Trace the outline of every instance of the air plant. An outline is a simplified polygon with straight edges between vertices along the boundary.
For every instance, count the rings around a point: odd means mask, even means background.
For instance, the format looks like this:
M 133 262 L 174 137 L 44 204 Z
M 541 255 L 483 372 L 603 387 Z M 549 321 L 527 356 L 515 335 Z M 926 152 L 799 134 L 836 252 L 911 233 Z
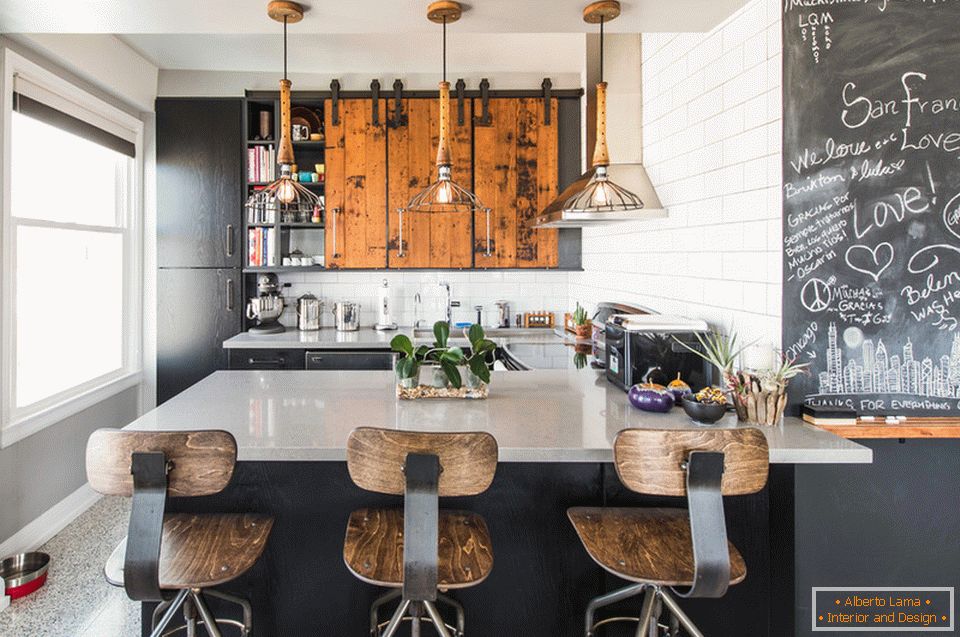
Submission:
M 688 350 L 694 353 L 717 368 L 725 377 L 732 375 L 736 360 L 745 349 L 750 346 L 753 342 L 737 347 L 738 335 L 734 332 L 729 335 L 724 334 L 718 330 L 714 330 L 705 335 L 698 333 L 694 334 L 701 348 L 694 347 L 678 339 L 674 335 L 674 340 Z

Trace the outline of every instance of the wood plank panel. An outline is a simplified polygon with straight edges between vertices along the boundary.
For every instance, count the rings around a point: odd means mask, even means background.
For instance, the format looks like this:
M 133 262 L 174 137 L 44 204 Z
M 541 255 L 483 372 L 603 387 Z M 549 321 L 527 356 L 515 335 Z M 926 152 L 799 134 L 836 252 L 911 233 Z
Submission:
M 476 267 L 498 267 L 502 264 L 514 264 L 516 260 L 516 134 L 517 100 L 493 99 L 489 105 L 492 121 L 492 126 L 476 126 L 475 131 L 475 171 L 476 195 L 490 209 L 490 256 L 486 256 L 487 248 L 486 214 L 482 211 L 475 212 L 475 241 L 474 250 Z
M 327 268 L 341 268 L 344 258 L 343 225 L 344 193 L 346 184 L 345 165 L 345 123 L 342 113 L 336 126 L 333 122 L 332 113 L 333 109 L 331 100 L 326 100 L 324 106 L 325 132 L 325 206 L 326 210 L 325 227 L 325 262 Z M 343 107 L 342 100 L 339 107 Z
M 558 100 L 550 100 L 551 122 L 549 126 L 543 123 L 543 100 L 536 98 L 498 98 L 490 100 L 491 126 L 476 126 L 475 162 L 478 197 L 492 208 L 491 220 L 494 255 L 486 257 L 486 220 L 483 214 L 475 214 L 475 235 L 474 250 L 476 267 L 557 267 L 557 230 L 538 230 L 531 227 L 532 219 L 557 195 L 559 176 L 558 147 Z M 474 109 L 480 108 L 479 100 L 475 100 Z
M 332 162 L 333 174 L 327 177 L 328 216 L 327 243 L 334 248 L 333 259 L 328 259 L 328 267 L 351 268 L 386 268 L 386 178 L 386 125 L 372 126 L 372 101 L 368 99 L 350 99 L 339 102 L 340 120 L 332 137 L 328 134 L 327 139 L 336 141 L 333 152 L 328 151 L 327 160 Z M 328 126 L 332 126 L 332 108 L 326 109 Z M 385 112 L 385 100 L 380 100 L 380 112 Z M 332 229 L 335 222 L 336 232 Z
M 468 268 L 472 266 L 472 214 L 469 210 L 460 212 L 431 214 L 430 268 Z M 453 164 L 452 177 L 455 182 L 469 190 L 473 190 L 473 172 L 472 145 L 473 141 L 472 112 L 465 103 L 464 125 L 458 125 L 455 103 L 452 101 L 449 144 Z M 434 159 L 439 141 L 439 101 L 430 100 L 431 139 L 430 146 Z M 437 178 L 437 169 L 435 165 L 431 168 L 431 182 Z
M 437 178 L 436 153 L 439 140 L 439 104 L 435 99 L 414 98 L 401 101 L 408 120 L 406 126 L 392 129 L 388 132 L 389 268 L 468 268 L 472 266 L 471 236 L 471 216 L 469 212 L 447 213 L 403 213 L 403 251 L 400 250 L 400 217 L 397 209 L 405 206 L 411 197 L 434 182 Z M 453 163 L 453 179 L 462 186 L 471 188 L 473 180 L 471 111 L 469 101 L 465 106 L 464 125 L 457 124 L 455 103 L 451 103 L 450 144 Z
M 430 108 L 428 100 L 420 99 L 402 99 L 402 107 L 407 116 L 407 125 L 388 130 L 388 186 L 389 268 L 425 268 L 430 266 L 430 219 L 424 214 L 404 213 L 402 233 L 400 230 L 400 217 L 398 210 L 406 205 L 412 195 L 431 184 L 431 168 L 435 159 L 435 150 L 427 142 L 431 134 Z M 399 249 L 402 234 L 403 250 Z

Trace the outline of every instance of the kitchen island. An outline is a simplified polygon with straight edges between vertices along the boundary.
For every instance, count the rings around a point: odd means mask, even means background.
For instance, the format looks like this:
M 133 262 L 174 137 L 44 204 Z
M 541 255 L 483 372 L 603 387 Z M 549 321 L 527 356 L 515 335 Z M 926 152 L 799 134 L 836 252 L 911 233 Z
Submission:
M 494 373 L 487 401 L 397 401 L 392 372 L 219 371 L 129 425 L 129 429 L 177 429 L 222 428 L 237 438 L 239 461 L 231 486 L 215 497 L 170 501 L 169 511 L 256 511 L 277 516 L 274 532 L 261 563 L 229 589 L 252 598 L 258 620 L 255 636 L 366 635 L 368 605 L 381 591 L 354 578 L 342 563 L 342 544 L 348 513 L 362 506 L 399 506 L 402 500 L 365 492 L 352 485 L 345 466 L 345 443 L 351 429 L 361 426 L 443 431 L 489 431 L 499 440 L 501 464 L 491 489 L 479 497 L 443 501 L 446 506 L 471 509 L 485 516 L 492 535 L 496 566 L 486 583 L 458 595 L 467 610 L 468 632 L 477 635 L 503 634 L 505 626 L 519 627 L 515 634 L 547 637 L 582 635 L 582 614 L 588 599 L 619 584 L 589 559 L 565 517 L 567 507 L 584 505 L 679 504 L 675 499 L 638 497 L 622 488 L 612 466 L 612 443 L 618 431 L 627 427 L 682 428 L 694 426 L 679 409 L 668 415 L 639 412 L 629 405 L 626 394 L 608 383 L 600 372 L 588 368 Z M 774 575 L 793 572 L 781 561 L 792 559 L 792 466 L 798 463 L 870 463 L 871 450 L 791 418 L 766 430 L 772 465 L 770 486 L 758 495 L 726 499 L 729 535 L 745 556 L 749 575 L 722 600 L 693 600 L 683 604 L 708 635 L 779 635 L 777 617 L 782 603 L 792 607 L 792 584 Z M 738 426 L 733 416 L 714 426 Z

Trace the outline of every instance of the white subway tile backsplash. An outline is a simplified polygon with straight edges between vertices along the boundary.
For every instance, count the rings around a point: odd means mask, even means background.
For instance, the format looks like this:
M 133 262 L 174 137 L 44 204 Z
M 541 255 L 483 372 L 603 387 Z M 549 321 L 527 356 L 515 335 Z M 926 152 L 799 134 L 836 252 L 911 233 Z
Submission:
M 716 325 L 738 330 L 745 339 L 779 347 L 781 287 L 781 65 L 780 8 L 778 0 L 752 0 L 712 32 L 703 34 L 644 34 L 643 39 L 643 97 L 644 163 L 670 216 L 666 219 L 583 230 L 584 272 L 570 273 L 567 287 L 571 302 L 578 301 L 590 308 L 600 300 L 619 300 L 704 319 Z

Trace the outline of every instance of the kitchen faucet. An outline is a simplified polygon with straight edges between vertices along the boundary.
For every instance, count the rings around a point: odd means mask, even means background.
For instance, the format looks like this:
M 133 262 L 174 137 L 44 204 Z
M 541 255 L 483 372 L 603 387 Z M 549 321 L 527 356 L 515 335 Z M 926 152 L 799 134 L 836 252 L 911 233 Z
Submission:
M 452 325 L 452 310 L 453 302 L 451 298 L 451 288 L 449 283 L 441 281 L 437 284 L 445 290 L 446 321 L 448 325 Z

